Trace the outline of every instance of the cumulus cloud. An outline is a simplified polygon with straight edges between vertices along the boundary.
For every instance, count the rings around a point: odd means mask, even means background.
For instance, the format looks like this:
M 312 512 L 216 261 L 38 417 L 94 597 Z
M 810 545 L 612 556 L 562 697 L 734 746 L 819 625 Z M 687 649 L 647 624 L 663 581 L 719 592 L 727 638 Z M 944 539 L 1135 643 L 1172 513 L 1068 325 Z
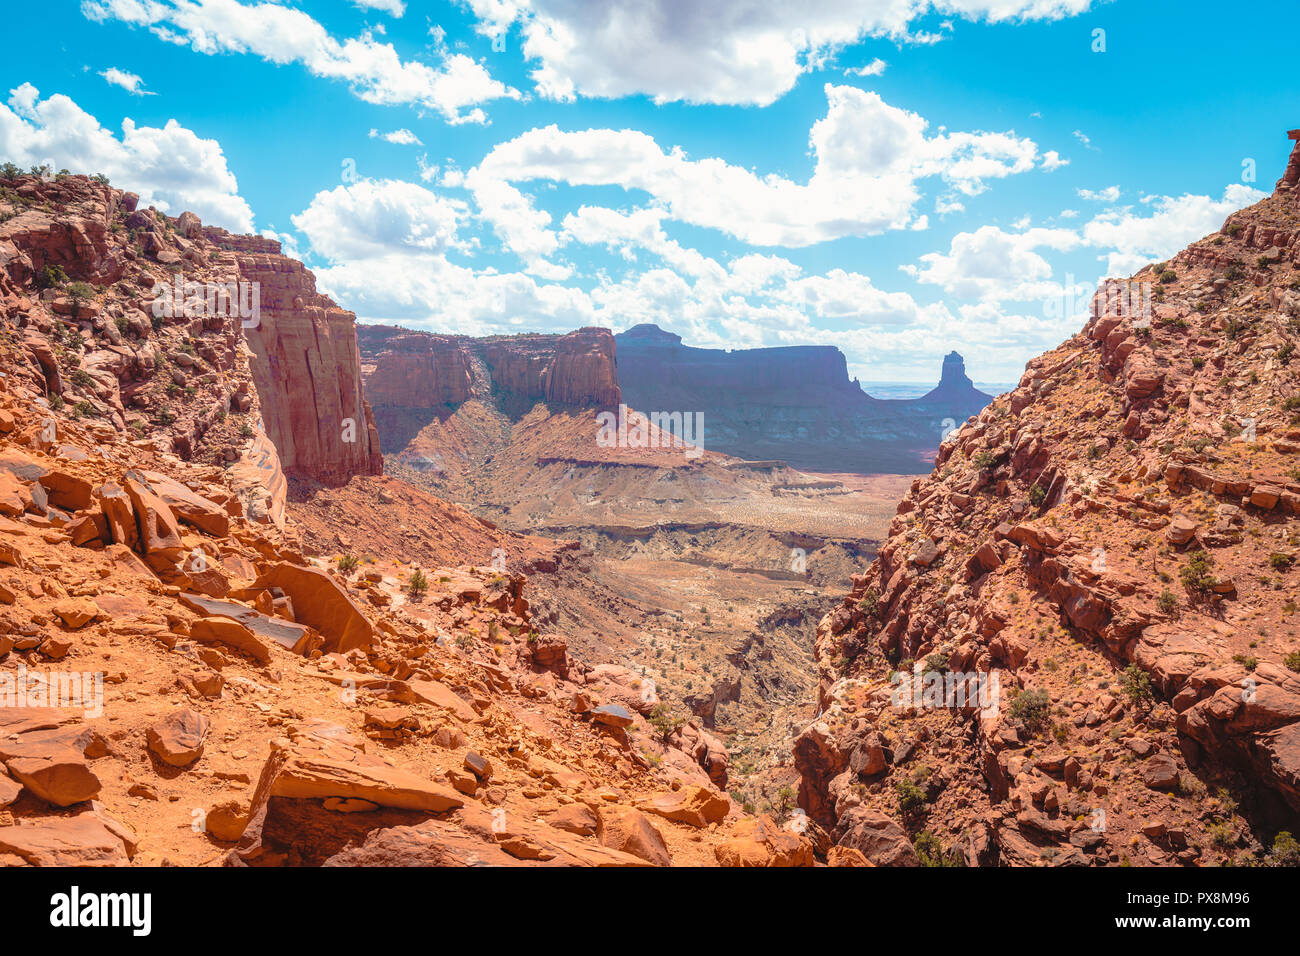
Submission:
M 135 95 L 154 95 L 143 90 L 143 81 L 141 77 L 135 74 L 121 70 L 115 67 L 111 67 L 97 74 L 104 78 L 108 84 L 120 87 Z
M 7 106 L 0 104 L 0 155 L 25 167 L 50 163 L 55 169 L 66 168 L 73 172 L 107 175 L 115 186 L 140 193 L 142 205 L 154 205 L 173 216 L 189 209 L 206 221 L 239 232 L 253 231 L 253 212 L 239 193 L 236 180 L 216 139 L 205 139 L 171 119 L 161 128 L 137 125 L 130 117 L 123 120 L 120 139 L 63 93 L 41 100 L 37 88 L 26 82 L 11 91 Z
M 1086 200 L 1102 202 L 1115 202 L 1119 197 L 1121 193 L 1118 184 L 1096 191 L 1083 188 L 1076 190 L 1078 196 Z
M 362 180 L 356 183 L 317 193 L 306 210 L 292 217 L 294 226 L 307 236 L 316 252 L 332 260 L 365 259 L 387 254 L 414 253 L 440 256 L 458 245 L 458 227 L 467 211 L 463 202 L 438 195 L 420 185 L 398 180 Z
M 595 6 L 583 0 L 468 0 L 483 34 L 496 35 L 518 22 L 525 56 L 538 64 L 531 74 L 541 96 L 564 100 L 578 96 L 607 98 L 644 94 L 658 101 L 767 105 L 792 88 L 800 75 L 821 66 L 842 49 L 871 36 L 918 44 L 937 42 L 952 28 L 947 20 L 940 32 L 914 32 L 911 25 L 934 12 L 991 23 L 1061 19 L 1088 10 L 1092 0 L 841 0 L 812 4 L 793 4 L 779 0 L 744 0 L 728 4 L 682 3 L 677 0 L 610 0 Z
M 555 126 L 534 129 L 496 146 L 464 179 L 486 217 L 511 248 L 526 248 L 546 256 L 549 215 L 536 211 L 513 183 L 546 180 L 585 186 L 612 185 L 647 194 L 672 220 L 721 231 L 756 246 L 803 246 L 849 236 L 864 236 L 915 225 L 914 207 L 921 197 L 917 181 L 935 176 L 960 194 L 971 196 L 986 190 L 988 181 L 1032 170 L 1039 155 L 1035 142 L 1008 132 L 944 132 L 927 136 L 927 121 L 917 114 L 886 104 L 875 92 L 827 84 L 828 113 L 813 124 L 809 139 L 816 166 L 807 184 L 774 175 L 762 175 L 718 158 L 691 159 L 679 148 L 664 149 L 650 136 L 638 130 L 591 129 L 566 133 Z
M 1036 300 L 1053 301 L 1073 295 L 1059 280 L 1043 251 L 1063 253 L 1092 248 L 1104 266 L 1097 278 L 1129 276 L 1149 262 L 1168 258 L 1192 242 L 1218 229 L 1230 213 L 1265 197 L 1265 193 L 1241 184 L 1230 184 L 1219 199 L 1204 195 L 1147 197 L 1142 203 L 1151 211 L 1145 215 L 1130 206 L 1106 210 L 1078 228 L 1034 228 L 1011 232 L 989 225 L 953 236 L 948 251 L 921 255 L 919 265 L 903 265 L 901 270 L 921 283 L 938 285 L 949 294 L 987 304 Z M 1078 190 L 1083 198 L 1118 198 L 1118 186 L 1089 195 L 1087 190 Z M 1061 218 L 1073 218 L 1075 211 L 1065 210 Z
M 501 98 L 520 98 L 519 92 L 492 78 L 484 66 L 461 53 L 446 56 L 438 69 L 416 60 L 402 60 L 392 45 L 375 40 L 370 33 L 340 41 L 304 11 L 273 3 L 245 4 L 232 0 L 82 0 L 82 13 L 94 22 L 113 20 L 147 28 L 164 41 L 188 46 L 202 54 L 247 53 L 278 65 L 298 63 L 317 77 L 344 81 L 363 102 L 385 105 L 414 105 L 436 110 L 451 124 L 486 122 L 486 113 L 477 105 Z
M 402 145 L 423 145 L 420 139 L 408 129 L 402 128 L 381 134 L 377 128 L 372 128 L 369 132 L 369 138 L 381 138 L 390 143 Z
M 1267 193 L 1239 183 L 1227 185 L 1219 200 L 1207 195 L 1194 195 L 1146 197 L 1143 202 L 1151 211 L 1146 216 L 1129 206 L 1103 212 L 1084 226 L 1082 233 L 1088 244 L 1106 251 L 1102 254 L 1107 276 L 1127 276 L 1148 263 L 1170 257 L 1192 242 L 1220 228 L 1228 215 L 1241 208 L 1266 198 Z
M 1011 233 L 990 224 L 973 231 L 954 235 L 947 253 L 931 253 L 921 256 L 921 266 L 905 265 L 901 269 L 919 282 L 939 285 L 948 293 L 960 297 L 994 303 L 1006 300 L 1022 301 L 1041 297 L 1051 291 L 1052 266 L 1036 249 L 1067 251 L 1080 247 L 1084 240 L 1072 230 L 1037 228 Z
M 353 4 L 362 10 L 372 9 L 387 13 L 395 18 L 401 18 L 405 12 L 405 3 L 401 0 L 352 0 Z

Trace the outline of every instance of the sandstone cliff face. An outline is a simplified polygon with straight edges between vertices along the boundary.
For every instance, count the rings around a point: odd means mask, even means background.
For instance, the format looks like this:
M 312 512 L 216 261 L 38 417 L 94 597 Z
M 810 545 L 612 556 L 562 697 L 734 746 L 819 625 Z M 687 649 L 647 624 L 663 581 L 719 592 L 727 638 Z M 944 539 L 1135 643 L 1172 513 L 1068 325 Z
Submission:
M 795 743 L 801 804 L 836 842 L 872 853 L 882 828 L 924 829 L 965 862 L 1027 865 L 1186 864 L 1263 861 L 1277 831 L 1300 825 L 1300 642 L 1294 619 L 1300 577 L 1300 361 L 1293 353 L 1300 326 L 1300 244 L 1294 224 L 1300 207 L 1295 187 L 1284 179 L 1274 196 L 1229 218 L 1222 230 L 1135 277 L 1153 285 L 1151 314 L 1135 314 L 1102 294 L 1084 331 L 1029 365 L 1017 389 L 967 421 L 939 450 L 934 473 L 913 482 L 876 560 L 817 632 L 822 714 Z M 933 704 L 893 695 L 914 660 L 926 678 L 999 674 L 1002 692 L 986 710 L 939 696 Z
M 495 341 L 486 345 L 485 356 L 495 384 L 522 397 L 571 406 L 613 407 L 619 404 L 621 395 L 616 371 L 614 338 L 607 329 L 585 328 L 558 337 L 544 336 L 526 336 L 513 340 Z
M 409 333 L 395 335 L 384 342 L 384 350 L 376 355 L 366 371 L 366 388 L 369 399 L 376 406 L 401 406 L 425 408 L 456 404 L 469 399 L 473 380 L 469 351 L 453 337 Z
M 926 469 L 946 427 L 982 410 L 992 397 L 976 390 L 965 373 L 961 356 L 954 352 L 945 360 L 940 386 L 915 400 L 878 400 L 868 395 L 848 376 L 845 355 L 831 345 L 732 350 L 706 349 L 683 346 L 680 337 L 651 325 L 641 325 L 615 336 L 619 352 L 619 374 L 625 402 L 639 410 L 699 411 L 705 416 L 705 447 L 746 459 L 781 459 L 796 467 L 816 470 L 914 474 Z
M 364 397 L 355 316 L 316 291 L 314 275 L 300 263 L 279 254 L 278 242 L 256 238 L 233 237 L 221 231 L 210 230 L 205 234 L 220 248 L 233 250 L 242 280 L 259 285 L 260 317 L 243 331 L 252 355 L 251 367 L 262 405 L 264 428 L 276 447 L 285 473 L 340 485 L 356 474 L 382 474 L 382 458 L 372 412 Z
M 429 409 L 458 405 L 476 394 L 505 393 L 520 409 L 539 401 L 577 408 L 616 406 L 620 400 L 613 336 L 606 329 L 583 329 L 560 336 L 543 334 L 481 339 L 415 332 L 384 326 L 365 326 L 360 331 L 367 394 L 376 406 L 388 409 Z

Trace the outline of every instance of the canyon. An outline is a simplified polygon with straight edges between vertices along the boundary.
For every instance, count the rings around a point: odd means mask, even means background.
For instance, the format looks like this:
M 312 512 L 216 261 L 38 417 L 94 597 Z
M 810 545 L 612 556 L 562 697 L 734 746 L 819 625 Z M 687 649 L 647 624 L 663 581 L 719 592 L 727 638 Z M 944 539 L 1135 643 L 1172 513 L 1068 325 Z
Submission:
M 274 239 L 237 235 L 147 207 L 96 177 L 16 175 L 0 183 L 0 865 L 476 865 L 969 866 L 1278 865 L 1292 859 L 1300 811 L 1300 636 L 1295 625 L 1300 523 L 1300 408 L 1294 342 L 1300 326 L 1300 142 L 1273 194 L 1133 280 L 1152 289 L 1150 315 L 1132 313 L 1102 289 L 1081 332 L 1030 363 L 1015 390 L 994 398 L 974 388 L 956 352 L 944 359 L 938 387 L 918 399 L 884 401 L 865 394 L 836 347 L 701 350 L 654 326 L 475 338 L 356 323 Z M 686 447 L 660 417 L 608 436 L 600 415 L 700 411 L 704 442 Z M 971 681 L 996 687 L 992 700 L 948 699 Z M 939 695 L 899 695 L 909 676 Z M 99 708 L 64 697 L 98 687 Z

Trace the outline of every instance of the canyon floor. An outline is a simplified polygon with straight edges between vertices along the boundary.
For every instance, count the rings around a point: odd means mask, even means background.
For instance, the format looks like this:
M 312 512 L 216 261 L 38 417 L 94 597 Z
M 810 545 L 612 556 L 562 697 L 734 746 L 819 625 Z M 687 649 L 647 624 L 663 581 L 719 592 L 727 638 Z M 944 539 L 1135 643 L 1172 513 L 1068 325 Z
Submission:
M 871 560 L 911 476 L 803 473 L 780 462 L 750 462 L 710 452 L 689 458 L 681 448 L 601 448 L 596 440 L 595 412 L 537 406 L 511 416 L 486 392 L 426 426 L 386 461 L 389 473 L 448 498 L 503 529 L 579 543 L 562 571 L 533 578 L 535 614 L 585 660 L 626 666 L 645 677 L 684 715 L 694 715 L 725 741 L 731 757 L 729 792 L 745 806 L 759 810 L 790 809 L 790 789 L 797 783 L 790 755 L 793 737 L 815 715 L 817 704 L 812 642 L 817 623 L 849 584 L 851 575 Z M 377 410 L 382 439 L 386 429 L 385 409 Z

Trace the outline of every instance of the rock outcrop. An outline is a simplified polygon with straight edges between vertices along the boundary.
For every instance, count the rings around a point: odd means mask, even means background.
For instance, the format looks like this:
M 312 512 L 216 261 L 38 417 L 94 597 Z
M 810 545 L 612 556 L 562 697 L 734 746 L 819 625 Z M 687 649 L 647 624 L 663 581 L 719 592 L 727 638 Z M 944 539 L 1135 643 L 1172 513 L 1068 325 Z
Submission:
M 1220 231 L 1134 276 L 1148 309 L 1101 289 L 1086 328 L 1053 351 L 1030 362 L 1017 388 L 965 423 L 939 450 L 934 473 L 916 480 L 902 502 L 877 559 L 817 628 L 821 713 L 795 743 L 801 807 L 839 843 L 874 857 L 881 843 L 863 840 L 862 820 L 887 815 L 909 830 L 929 860 L 1011 865 L 1213 864 L 1270 862 L 1269 848 L 1280 831 L 1300 832 L 1300 648 L 1292 622 L 1300 568 L 1300 360 L 1293 355 L 1300 328 L 1300 197 L 1284 178 L 1274 195 L 1231 216 Z
M 365 363 L 366 390 L 375 406 L 387 409 L 445 410 L 474 396 L 495 390 L 506 394 L 520 410 L 540 401 L 568 408 L 616 407 L 620 400 L 613 336 L 606 329 L 588 328 L 561 335 L 526 335 L 476 339 L 463 336 L 436 335 L 381 326 L 365 326 L 361 331 L 361 348 Z
M 355 316 L 316 291 L 314 276 L 301 263 L 279 254 L 278 243 L 268 239 L 251 243 L 217 230 L 207 230 L 205 234 L 218 248 L 233 250 L 242 281 L 258 284 L 261 314 L 246 323 L 244 334 L 252 355 L 250 365 L 261 402 L 264 426 L 279 455 L 281 466 L 286 473 L 330 484 L 342 484 L 355 474 L 382 474 L 382 458 L 373 415 L 364 395 Z M 272 251 L 265 248 L 268 241 L 277 247 Z

